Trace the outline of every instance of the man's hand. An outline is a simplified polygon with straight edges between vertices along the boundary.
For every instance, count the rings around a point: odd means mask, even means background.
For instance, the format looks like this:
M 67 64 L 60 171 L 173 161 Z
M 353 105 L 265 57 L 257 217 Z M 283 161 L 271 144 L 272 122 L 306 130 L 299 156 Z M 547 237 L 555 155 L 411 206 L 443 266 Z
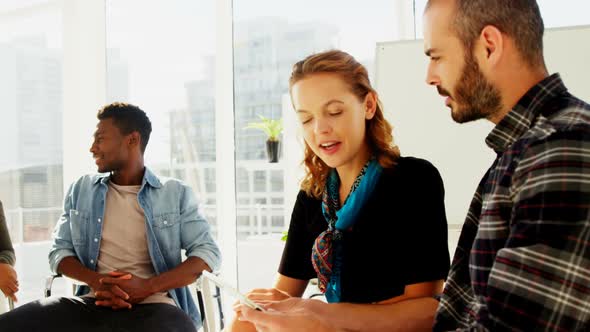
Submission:
M 16 272 L 9 264 L 0 263 L 0 289 L 6 297 L 10 298 L 16 302 L 18 298 L 14 295 L 19 291 L 19 285 Z
M 315 303 L 310 301 L 319 302 L 315 300 L 306 300 L 299 298 L 291 298 L 284 301 L 269 304 L 264 306 L 268 310 L 264 312 L 257 311 L 243 305 L 241 309 L 242 315 L 241 319 L 253 323 L 256 327 L 257 331 L 290 332 L 317 331 L 315 332 L 335 332 L 337 330 L 329 326 L 315 313 L 311 309 Z
M 99 280 L 102 285 L 116 287 L 120 288 L 125 293 L 128 295 L 127 302 L 131 304 L 139 303 L 149 296 L 155 293 L 152 285 L 148 279 L 144 279 L 126 272 L 120 271 L 109 272 L 107 277 L 102 278 Z M 122 274 L 130 277 L 126 278 L 119 277 Z
M 131 278 L 131 274 L 116 272 L 111 272 L 108 274 L 99 276 L 90 286 L 94 292 L 96 299 L 95 305 L 110 307 L 114 310 L 125 309 L 130 309 L 132 304 L 128 302 L 130 296 L 118 286 L 110 284 L 102 284 L 100 281 L 105 278 L 115 278 L 123 280 L 127 280 Z
M 96 298 L 95 305 L 109 307 L 115 310 L 127 308 L 131 308 L 131 303 L 127 302 L 130 296 L 117 285 L 103 285 L 100 280 L 107 277 L 112 278 L 129 279 L 133 276 L 127 273 L 117 272 L 112 272 L 108 274 L 101 274 L 89 269 L 80 262 L 76 257 L 69 256 L 62 259 L 58 266 L 57 270 L 63 275 L 75 280 L 82 281 L 90 287 Z

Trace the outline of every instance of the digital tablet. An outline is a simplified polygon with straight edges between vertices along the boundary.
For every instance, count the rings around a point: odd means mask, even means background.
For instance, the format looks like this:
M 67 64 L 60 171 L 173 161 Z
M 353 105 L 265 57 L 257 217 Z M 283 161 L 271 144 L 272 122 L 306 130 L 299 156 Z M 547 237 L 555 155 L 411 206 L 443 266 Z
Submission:
M 204 270 L 201 275 L 206 278 L 217 286 L 223 291 L 224 291 L 233 297 L 237 299 L 243 304 L 253 309 L 261 311 L 265 311 L 265 309 L 251 300 L 246 297 L 246 296 L 242 294 L 235 288 L 226 282 L 216 275 Z

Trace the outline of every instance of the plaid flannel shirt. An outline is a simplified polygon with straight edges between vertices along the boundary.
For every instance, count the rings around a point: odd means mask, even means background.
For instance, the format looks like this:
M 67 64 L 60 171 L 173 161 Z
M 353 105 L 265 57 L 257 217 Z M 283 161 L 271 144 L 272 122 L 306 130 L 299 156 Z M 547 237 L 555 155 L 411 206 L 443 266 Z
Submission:
M 533 87 L 497 125 L 487 137 L 486 144 L 497 152 L 497 157 L 480 182 L 469 209 L 435 319 L 434 331 L 458 330 L 465 331 L 567 331 L 590 330 L 590 106 L 569 94 L 559 75 L 554 73 Z

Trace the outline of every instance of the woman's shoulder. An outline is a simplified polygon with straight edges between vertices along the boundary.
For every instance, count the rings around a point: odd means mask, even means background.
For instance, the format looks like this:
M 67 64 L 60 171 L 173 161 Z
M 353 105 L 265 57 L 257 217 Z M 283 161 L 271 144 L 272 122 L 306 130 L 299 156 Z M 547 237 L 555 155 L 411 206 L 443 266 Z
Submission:
M 398 177 L 400 176 L 404 178 L 423 177 L 440 177 L 440 174 L 438 170 L 430 161 L 423 159 L 415 157 L 408 156 L 406 157 L 400 157 L 397 162 L 393 167 L 385 169 L 384 174 L 388 175 L 385 177 L 390 177 L 394 176 Z
M 322 202 L 321 198 L 317 198 L 309 194 L 304 190 L 301 189 L 298 194 L 296 200 L 294 210 L 299 211 L 305 211 L 306 214 L 317 213 L 316 209 L 321 212 L 321 202 Z
M 319 199 L 307 194 L 304 190 L 300 190 L 297 197 L 291 216 L 291 227 L 298 228 L 298 229 L 302 227 L 309 231 L 316 232 L 316 225 L 321 225 L 322 230 L 318 231 L 320 232 L 325 229 L 325 221 L 322 212 L 322 204 L 321 199 Z
M 319 198 L 317 198 L 307 193 L 305 190 L 301 189 L 300 190 L 297 196 L 297 201 L 300 202 L 305 203 L 309 203 L 318 202 L 322 200 Z

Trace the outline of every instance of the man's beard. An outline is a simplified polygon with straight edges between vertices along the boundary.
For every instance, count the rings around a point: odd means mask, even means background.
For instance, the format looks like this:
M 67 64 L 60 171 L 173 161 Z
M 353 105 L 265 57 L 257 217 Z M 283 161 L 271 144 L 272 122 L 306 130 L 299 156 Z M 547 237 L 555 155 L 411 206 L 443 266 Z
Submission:
M 496 87 L 484 76 L 471 52 L 469 52 L 466 57 L 462 75 L 457 84 L 453 98 L 455 102 L 455 109 L 452 109 L 451 115 L 454 121 L 458 123 L 464 123 L 484 118 L 488 118 L 492 115 L 499 112 L 502 106 L 500 93 Z M 449 95 L 443 90 L 439 89 L 439 93 Z

